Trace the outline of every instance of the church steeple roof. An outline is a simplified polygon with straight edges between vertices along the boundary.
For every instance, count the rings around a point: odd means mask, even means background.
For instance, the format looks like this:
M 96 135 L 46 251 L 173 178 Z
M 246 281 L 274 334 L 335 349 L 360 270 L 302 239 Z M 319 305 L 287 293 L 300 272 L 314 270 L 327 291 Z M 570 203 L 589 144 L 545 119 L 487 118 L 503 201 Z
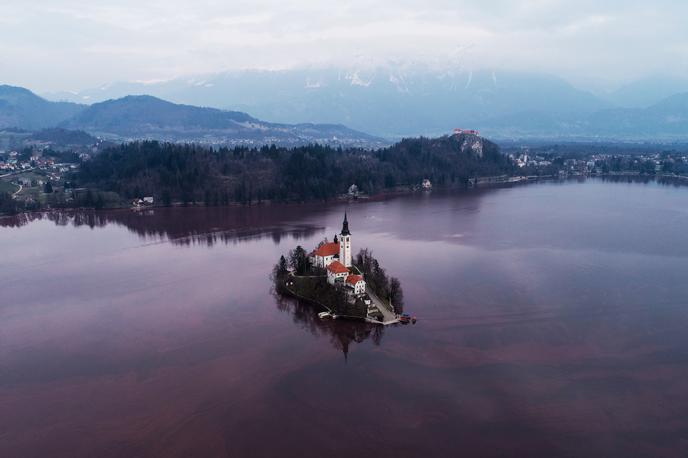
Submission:
M 349 227 L 348 226 L 347 214 L 345 211 L 345 215 L 342 228 L 341 235 L 350 235 Z

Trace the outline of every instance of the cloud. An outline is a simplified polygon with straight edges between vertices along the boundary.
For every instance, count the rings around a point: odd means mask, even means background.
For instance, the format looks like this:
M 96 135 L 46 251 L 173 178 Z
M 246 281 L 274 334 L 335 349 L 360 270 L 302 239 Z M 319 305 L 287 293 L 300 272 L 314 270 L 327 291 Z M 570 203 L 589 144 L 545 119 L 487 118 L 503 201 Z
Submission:
M 572 79 L 581 78 L 629 79 L 651 73 L 685 74 L 688 70 L 686 62 L 688 2 L 660 0 L 651 3 L 638 1 L 486 0 L 480 2 L 455 0 L 339 1 L 274 0 L 236 1 L 204 0 L 132 1 L 36 0 L 22 4 L 0 4 L 0 49 L 3 57 L 0 67 L 4 79 L 41 90 L 77 89 L 115 80 L 161 79 L 241 68 L 285 68 L 309 65 L 373 65 L 390 62 L 446 62 L 447 66 L 456 65 L 550 72 Z

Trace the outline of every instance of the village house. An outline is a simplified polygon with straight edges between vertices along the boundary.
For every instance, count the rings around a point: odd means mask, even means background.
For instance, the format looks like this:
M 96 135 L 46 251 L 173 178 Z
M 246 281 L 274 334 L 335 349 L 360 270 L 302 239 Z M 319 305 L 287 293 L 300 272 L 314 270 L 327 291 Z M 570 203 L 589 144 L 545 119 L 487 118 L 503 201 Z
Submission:
M 348 275 L 345 281 L 348 287 L 352 288 L 355 295 L 361 295 L 365 293 L 365 282 L 361 275 Z
M 348 196 L 350 197 L 357 198 L 359 195 L 359 189 L 357 185 L 355 184 L 353 184 L 349 187 L 348 192 Z
M 143 197 L 141 200 L 141 198 L 133 200 L 132 205 L 135 207 L 152 206 L 154 203 L 154 198 L 152 197 Z

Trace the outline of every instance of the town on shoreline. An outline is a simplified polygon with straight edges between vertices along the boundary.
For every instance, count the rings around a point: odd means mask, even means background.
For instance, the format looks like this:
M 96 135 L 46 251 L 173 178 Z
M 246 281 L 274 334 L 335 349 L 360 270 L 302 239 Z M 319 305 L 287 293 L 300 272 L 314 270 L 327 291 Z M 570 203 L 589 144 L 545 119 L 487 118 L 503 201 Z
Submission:
M 559 180 L 588 177 L 656 179 L 677 184 L 688 183 L 688 154 L 684 151 L 648 146 L 644 148 L 609 145 L 500 146 L 482 137 L 476 131 L 459 129 L 450 135 L 432 139 L 423 137 L 403 140 L 389 147 L 377 150 L 339 149 L 328 146 L 312 145 L 291 148 L 270 146 L 251 149 L 238 147 L 215 150 L 196 145 L 149 142 L 139 142 L 117 145 L 99 143 L 86 147 L 59 147 L 48 142 L 25 144 L 18 150 L 0 150 L 0 214 L 61 208 L 138 208 L 154 206 L 218 206 L 362 199 L 383 195 L 434 189 L 461 189 L 496 186 L 543 180 Z

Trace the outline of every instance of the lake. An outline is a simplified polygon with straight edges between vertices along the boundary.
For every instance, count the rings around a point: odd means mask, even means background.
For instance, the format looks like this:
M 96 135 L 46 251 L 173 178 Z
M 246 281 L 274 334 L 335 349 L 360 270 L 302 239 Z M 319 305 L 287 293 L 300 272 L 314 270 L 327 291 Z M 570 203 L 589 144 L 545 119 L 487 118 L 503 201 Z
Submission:
M 687 456 L 688 448 L 688 189 L 660 184 L 589 180 L 537 184 L 497 189 L 407 195 L 363 202 L 283 206 L 155 209 L 148 211 L 69 212 L 0 218 L 0 457 L 292 456 L 305 457 L 526 456 Z M 339 231 L 345 209 L 348 213 L 354 251 L 368 246 L 390 274 L 402 280 L 407 311 L 419 317 L 417 325 L 380 327 L 356 323 L 320 321 L 311 306 L 274 297 L 269 274 L 279 256 L 299 244 L 309 249 Z

